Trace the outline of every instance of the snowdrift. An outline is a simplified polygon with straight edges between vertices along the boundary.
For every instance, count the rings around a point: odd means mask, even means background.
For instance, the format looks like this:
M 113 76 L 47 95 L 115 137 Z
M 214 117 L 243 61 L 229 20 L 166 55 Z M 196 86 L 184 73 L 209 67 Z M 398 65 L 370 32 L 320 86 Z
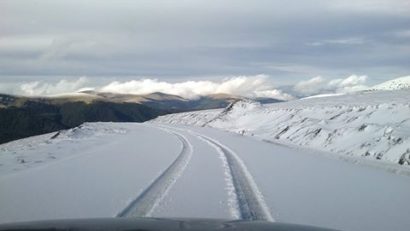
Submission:
M 376 85 L 371 88 L 371 90 L 396 90 L 409 89 L 410 87 L 410 76 L 404 76 L 406 77 L 402 77 L 387 81 L 380 84 Z
M 159 117 L 153 121 L 164 123 L 193 125 L 214 127 L 246 135 L 256 136 L 268 141 L 292 144 L 338 154 L 383 161 L 404 165 L 410 165 L 410 90 L 385 91 L 366 91 L 328 97 L 312 98 L 281 103 L 265 105 L 250 101 L 239 101 L 230 105 L 224 110 L 212 110 L 174 114 Z
M 107 139 L 128 133 L 127 124 L 125 123 L 85 123 L 77 127 L 71 129 L 25 138 L 0 145 L 0 176 L 8 173 L 26 169 L 52 162 L 78 154 L 83 153 L 94 146 L 99 146 Z M 83 141 L 84 142 L 79 144 L 79 141 Z M 70 145 L 70 149 L 66 148 Z

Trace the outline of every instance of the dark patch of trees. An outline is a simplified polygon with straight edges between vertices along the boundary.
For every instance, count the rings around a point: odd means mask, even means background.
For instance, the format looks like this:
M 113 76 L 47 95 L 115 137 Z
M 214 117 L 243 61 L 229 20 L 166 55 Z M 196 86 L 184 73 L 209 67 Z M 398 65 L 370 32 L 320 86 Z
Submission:
M 82 102 L 69 102 L 57 105 L 38 102 L 27 101 L 22 107 L 14 107 L 0 108 L 0 144 L 17 139 L 56 131 L 75 127 L 85 122 L 143 122 L 167 113 L 167 110 L 156 109 L 144 105 L 133 103 L 118 103 L 98 101 L 89 104 Z

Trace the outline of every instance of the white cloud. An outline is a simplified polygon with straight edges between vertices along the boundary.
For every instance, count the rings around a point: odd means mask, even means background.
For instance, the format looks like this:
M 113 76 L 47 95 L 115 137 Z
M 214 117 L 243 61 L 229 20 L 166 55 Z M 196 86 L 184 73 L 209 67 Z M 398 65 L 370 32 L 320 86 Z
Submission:
M 310 43 L 307 43 L 307 45 L 314 46 L 333 45 L 360 45 L 365 43 L 365 41 L 363 38 L 357 37 L 352 37 L 350 38 L 331 39 L 330 39 L 318 41 Z
M 84 77 L 81 77 L 73 81 L 62 79 L 56 83 L 38 82 L 40 81 L 28 82 L 24 83 L 20 85 L 18 89 L 17 89 L 12 93 L 19 94 L 29 96 L 40 96 L 55 95 L 69 93 L 76 92 L 86 87 L 87 82 L 88 84 L 88 79 Z
M 115 81 L 102 83 L 92 79 L 84 77 L 69 80 L 63 79 L 57 82 L 37 81 L 19 83 L 15 82 L 3 83 L 0 84 L 0 93 L 4 93 L 29 96 L 50 96 L 78 92 L 84 90 L 91 90 L 123 94 L 133 94 L 142 95 L 157 92 L 161 92 L 167 94 L 178 95 L 183 97 L 192 99 L 200 96 L 214 94 L 226 94 L 250 97 L 267 97 L 285 100 L 295 99 L 292 95 L 303 96 L 308 96 L 326 93 L 343 93 L 366 89 L 369 88 L 365 85 L 367 77 L 363 76 L 352 75 L 346 78 L 336 79 L 326 79 L 320 76 L 315 77 L 305 81 L 301 81 L 295 84 L 290 91 L 278 88 L 273 83 L 270 77 L 266 75 L 257 75 L 253 76 L 240 76 L 227 78 L 220 80 L 208 80 L 169 82 L 161 80 L 149 78 L 124 81 Z
M 221 81 L 188 81 L 176 83 L 173 83 L 151 79 L 134 80 L 123 82 L 115 81 L 99 89 L 100 91 L 117 93 L 138 94 L 147 94 L 155 92 L 162 92 L 168 94 L 178 95 L 187 98 L 194 98 L 202 95 L 217 94 L 223 93 L 228 94 L 252 97 L 271 97 L 281 99 L 291 99 L 291 96 L 275 88 L 273 84 L 269 80 L 268 76 L 264 75 L 259 75 L 255 76 L 242 76 L 225 79 Z
M 319 89 L 323 88 L 323 87 L 325 84 L 325 79 L 320 76 L 318 76 L 308 80 L 299 82 L 294 86 L 294 90 L 299 93 L 301 93 L 304 95 L 309 95 L 317 93 Z
M 342 93 L 356 91 L 360 90 L 364 90 L 368 88 L 365 84 L 368 76 L 362 76 L 352 75 L 344 79 L 339 79 L 327 80 L 320 76 L 315 77 L 305 81 L 298 82 L 293 88 L 296 93 L 305 96 L 327 93 Z
M 85 89 L 93 89 L 97 91 L 124 94 L 136 94 L 140 95 L 158 92 L 169 94 L 178 95 L 187 98 L 195 98 L 199 96 L 214 94 L 227 94 L 250 97 L 268 97 L 286 100 L 292 99 L 292 96 L 276 88 L 267 75 L 258 75 L 254 76 L 242 76 L 227 78 L 220 80 L 215 80 L 185 81 L 175 83 L 146 78 L 147 79 L 139 79 L 120 82 L 121 81 L 114 81 L 105 85 L 100 83 L 100 85 L 94 80 L 87 79 L 85 76 L 74 80 L 68 80 L 64 79 L 54 83 L 38 81 L 8 84 L 0 84 L 0 92 L 19 95 L 32 96 L 48 96 L 78 92 Z
M 328 85 L 332 88 L 336 90 L 336 92 L 349 92 L 367 89 L 368 87 L 364 85 L 366 83 L 367 77 L 368 76 L 362 76 L 352 75 L 344 79 L 339 79 L 331 80 Z
M 220 80 L 206 80 L 171 82 L 151 78 L 137 79 L 121 81 L 113 81 L 109 82 L 98 79 L 83 77 L 69 80 L 63 79 L 56 82 L 44 81 L 22 82 L 6 82 L 0 83 L 0 93 L 30 96 L 53 96 L 63 94 L 75 93 L 84 90 L 93 90 L 101 92 L 108 92 L 122 94 L 131 94 L 142 95 L 157 92 L 161 92 L 167 94 L 177 95 L 186 98 L 193 99 L 201 96 L 213 94 L 226 94 L 249 97 L 267 97 L 285 100 L 290 100 L 295 98 L 295 96 L 305 97 L 319 94 L 338 93 L 343 93 L 364 90 L 369 88 L 366 84 L 367 76 L 352 75 L 345 78 L 333 79 L 329 79 L 319 76 L 303 81 L 298 82 L 289 88 L 285 87 L 278 87 L 272 82 L 272 78 L 266 75 L 257 75 L 253 76 L 239 76 L 227 78 Z

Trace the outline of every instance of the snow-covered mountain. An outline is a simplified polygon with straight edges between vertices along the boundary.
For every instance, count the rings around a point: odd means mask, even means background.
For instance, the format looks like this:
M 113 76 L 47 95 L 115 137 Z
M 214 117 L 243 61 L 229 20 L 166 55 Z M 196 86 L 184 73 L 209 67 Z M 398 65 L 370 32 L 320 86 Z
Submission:
M 92 91 L 88 90 L 71 94 L 65 94 L 56 96 L 40 97 L 30 97 L 9 95 L 0 93 L 0 143 L 4 143 L 17 139 L 75 127 L 85 122 L 102 122 L 106 121 L 121 122 L 143 122 L 168 113 L 207 109 L 224 108 L 230 103 L 244 98 L 244 97 L 225 94 L 217 94 L 207 95 L 192 99 L 183 98 L 179 96 L 166 94 L 158 92 L 144 95 L 124 94 L 109 93 Z M 273 98 L 254 98 L 253 100 L 264 103 L 282 102 Z
M 337 96 L 306 99 L 274 104 L 262 105 L 258 103 L 249 101 L 240 101 L 231 105 L 224 110 L 212 110 L 174 114 L 159 117 L 154 121 L 163 123 L 180 124 L 214 127 L 246 135 L 255 136 L 271 142 L 279 142 L 294 145 L 307 147 L 338 154 L 396 163 L 406 165 L 410 164 L 410 90 L 398 90 L 396 91 L 381 91 L 359 92 L 351 94 Z
M 371 88 L 371 90 L 392 90 L 409 89 L 410 87 L 410 76 L 404 76 L 406 77 L 402 77 L 387 81 L 380 84 L 376 85 Z

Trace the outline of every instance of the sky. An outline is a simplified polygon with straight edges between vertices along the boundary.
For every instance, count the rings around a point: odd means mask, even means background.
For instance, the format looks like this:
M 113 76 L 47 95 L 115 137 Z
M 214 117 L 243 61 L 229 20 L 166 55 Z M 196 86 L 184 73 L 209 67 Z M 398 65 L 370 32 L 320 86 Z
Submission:
M 287 1 L 271 0 L 223 0 L 219 1 L 203 0 L 149 0 L 127 1 L 116 0 L 62 1 L 44 1 L 1 0 L 0 8 L 0 92 L 30 95 L 56 94 L 86 88 L 139 93 L 153 89 L 190 96 L 205 92 L 223 92 L 250 95 L 278 95 L 285 98 L 291 95 L 307 95 L 328 92 L 350 91 L 402 76 L 410 75 L 410 0 L 291 0 Z

